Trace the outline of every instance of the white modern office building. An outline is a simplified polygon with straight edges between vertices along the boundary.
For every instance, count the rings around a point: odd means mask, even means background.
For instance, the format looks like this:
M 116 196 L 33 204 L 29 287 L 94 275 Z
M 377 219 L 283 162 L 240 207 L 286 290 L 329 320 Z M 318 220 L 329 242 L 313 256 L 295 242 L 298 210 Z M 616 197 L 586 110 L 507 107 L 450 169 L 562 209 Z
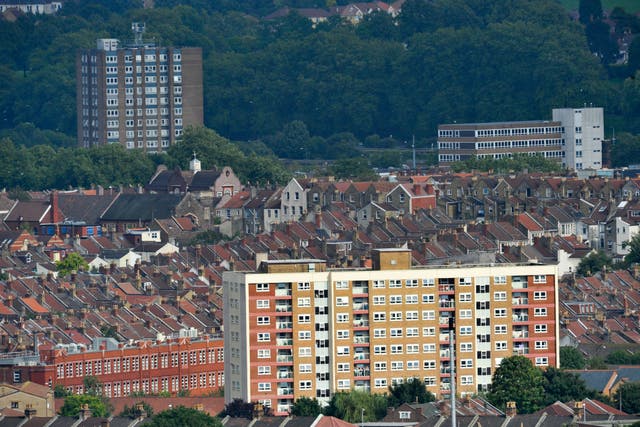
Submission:
M 604 138 L 604 127 L 603 108 L 587 107 L 583 108 L 569 108 L 553 109 L 552 114 L 552 120 L 562 122 L 563 130 L 564 148 L 563 165 L 571 170 L 598 169 L 602 169 L 602 142 Z

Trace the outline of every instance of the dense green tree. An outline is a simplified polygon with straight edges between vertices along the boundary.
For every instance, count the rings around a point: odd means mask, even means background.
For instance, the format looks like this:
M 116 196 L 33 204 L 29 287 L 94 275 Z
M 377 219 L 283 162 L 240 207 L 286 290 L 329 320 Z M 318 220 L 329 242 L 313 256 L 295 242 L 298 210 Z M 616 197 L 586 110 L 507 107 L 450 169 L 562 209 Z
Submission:
M 597 356 L 593 356 L 587 360 L 587 364 L 586 365 L 587 369 L 594 370 L 596 370 L 607 369 L 608 367 L 604 360 L 601 357 Z
M 626 245 L 622 245 L 630 252 L 624 257 L 624 262 L 629 265 L 636 263 L 640 263 L 640 234 L 635 234 L 631 239 Z
M 94 376 L 90 375 L 84 377 L 83 380 L 84 392 L 86 395 L 99 396 L 103 395 L 102 387 L 102 383 Z
M 560 346 L 560 367 L 563 369 L 584 369 L 586 361 L 583 355 L 577 348 L 569 346 Z
M 427 390 L 425 383 L 420 378 L 413 378 L 401 383 L 399 383 L 389 387 L 388 406 L 397 407 L 405 403 L 425 403 L 435 401 L 435 397 L 431 392 Z
M 154 412 L 153 407 L 145 401 L 142 401 L 130 407 L 127 405 L 125 405 L 122 411 L 118 416 L 128 418 L 135 419 L 141 417 L 143 410 L 146 417 L 149 418 L 153 416 Z M 141 405 L 141 408 L 138 406 Z
M 342 179 L 348 179 L 364 181 L 365 180 L 373 180 L 376 176 L 375 174 L 364 157 L 357 157 L 355 158 L 338 160 L 333 163 L 330 169 L 331 173 L 337 178 Z
M 640 413 L 640 382 L 629 382 L 625 383 L 623 382 L 618 388 L 615 394 L 616 407 L 620 406 L 620 402 L 623 411 L 630 414 Z
M 529 359 L 523 356 L 513 356 L 504 359 L 494 373 L 491 386 L 487 397 L 490 402 L 500 408 L 505 408 L 508 401 L 512 401 L 516 402 L 517 410 L 522 413 L 531 413 L 543 407 L 545 400 L 544 379 L 541 370 L 533 365 Z
M 627 66 L 629 76 L 634 76 L 637 71 L 640 70 L 640 37 L 635 37 L 630 44 L 628 50 L 628 61 Z
M 581 400 L 585 398 L 590 398 L 594 397 L 594 392 L 587 389 L 584 381 L 576 374 L 567 372 L 563 370 L 552 367 L 548 367 L 543 373 L 544 381 L 543 385 L 544 389 L 545 405 L 549 405 L 557 401 L 566 402 L 573 400 Z
M 56 267 L 59 274 L 63 277 L 67 275 L 73 271 L 88 271 L 88 263 L 82 256 L 75 252 L 71 252 L 63 260 L 56 262 Z
M 579 18 L 581 23 L 585 25 L 595 20 L 601 20 L 603 16 L 603 11 L 602 7 L 601 0 L 580 0 L 579 5 Z
M 613 262 L 610 256 L 609 256 L 603 251 L 593 251 L 587 255 L 588 256 L 583 257 L 578 266 L 577 271 L 578 274 L 584 276 L 590 276 L 605 269 L 609 269 L 610 271 Z
M 163 411 L 152 417 L 151 422 L 144 425 L 151 427 L 181 427 L 185 426 L 198 427 L 222 427 L 222 423 L 219 418 L 213 417 L 206 413 L 193 408 L 189 408 L 182 406 L 177 407 Z
M 301 397 L 295 401 L 291 409 L 291 414 L 295 416 L 315 417 L 322 413 L 322 408 L 320 404 L 317 399 L 313 398 L 313 399 L 306 397 Z
M 386 397 L 380 394 L 376 394 L 353 390 L 350 392 L 341 392 L 333 394 L 331 399 L 327 407 L 325 407 L 325 415 L 332 416 L 351 423 L 359 423 L 362 421 L 376 421 L 382 418 L 386 414 L 387 402 Z
M 625 132 L 616 134 L 616 139 L 611 149 L 611 154 L 612 162 L 614 167 L 624 167 L 632 165 L 640 164 L 640 137 Z M 640 85 L 638 85 L 638 96 L 640 96 Z M 638 106 L 640 109 L 640 100 L 638 101 Z
M 633 365 L 640 364 L 640 351 L 633 353 L 628 351 L 622 350 L 616 350 L 607 355 L 605 362 L 610 365 Z
M 109 407 L 100 397 L 89 395 L 70 395 L 65 398 L 63 406 L 60 408 L 59 412 L 61 416 L 70 417 L 78 417 L 80 409 L 86 404 L 94 417 L 105 417 L 109 415 Z
M 224 414 L 231 417 L 241 417 L 251 419 L 253 418 L 254 410 L 254 403 L 249 402 L 245 402 L 244 400 L 235 398 L 230 402 L 225 405 L 225 409 Z

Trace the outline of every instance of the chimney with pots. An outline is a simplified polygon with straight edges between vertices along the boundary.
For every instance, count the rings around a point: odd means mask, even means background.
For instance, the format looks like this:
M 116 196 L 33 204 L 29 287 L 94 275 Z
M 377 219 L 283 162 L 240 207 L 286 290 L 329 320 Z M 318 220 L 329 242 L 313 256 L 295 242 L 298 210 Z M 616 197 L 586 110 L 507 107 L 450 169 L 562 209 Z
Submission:
M 517 411 L 516 402 L 514 401 L 510 401 L 506 402 L 506 410 L 505 412 L 507 417 L 513 417 L 517 415 Z

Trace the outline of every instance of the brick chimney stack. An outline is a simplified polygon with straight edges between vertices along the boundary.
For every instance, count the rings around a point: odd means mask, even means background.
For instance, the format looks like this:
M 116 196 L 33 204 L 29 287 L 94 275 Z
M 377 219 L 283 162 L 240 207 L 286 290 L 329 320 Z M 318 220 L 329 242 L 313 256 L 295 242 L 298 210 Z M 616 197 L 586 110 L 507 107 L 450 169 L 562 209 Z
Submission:
M 516 402 L 514 401 L 509 401 L 507 402 L 506 403 L 506 416 L 509 417 L 513 417 L 517 415 L 517 409 Z

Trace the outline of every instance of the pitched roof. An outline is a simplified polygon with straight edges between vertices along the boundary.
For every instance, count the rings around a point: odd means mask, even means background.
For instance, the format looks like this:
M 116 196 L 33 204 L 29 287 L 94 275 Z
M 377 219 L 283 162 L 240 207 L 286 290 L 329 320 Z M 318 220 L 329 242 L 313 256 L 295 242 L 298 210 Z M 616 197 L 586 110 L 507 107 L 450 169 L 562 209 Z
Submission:
M 170 218 L 170 217 L 183 196 L 171 194 L 120 194 L 102 216 L 101 221 L 143 221 L 148 222 L 155 218 Z

